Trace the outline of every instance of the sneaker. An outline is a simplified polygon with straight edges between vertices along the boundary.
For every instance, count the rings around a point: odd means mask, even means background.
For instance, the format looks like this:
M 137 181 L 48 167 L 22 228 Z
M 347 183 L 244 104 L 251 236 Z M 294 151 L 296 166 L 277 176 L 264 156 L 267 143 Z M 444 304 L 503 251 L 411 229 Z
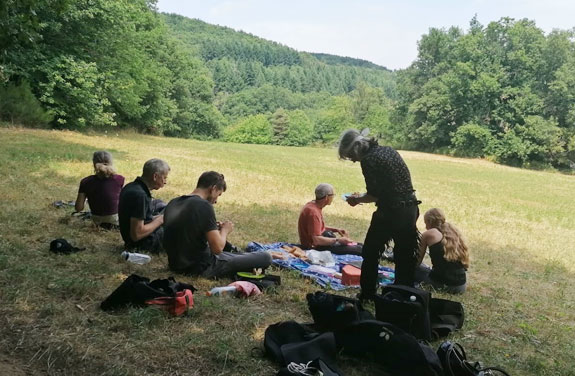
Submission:
M 394 262 L 394 255 L 393 250 L 392 248 L 389 248 L 385 249 L 382 256 L 383 258 L 384 259 L 390 262 Z

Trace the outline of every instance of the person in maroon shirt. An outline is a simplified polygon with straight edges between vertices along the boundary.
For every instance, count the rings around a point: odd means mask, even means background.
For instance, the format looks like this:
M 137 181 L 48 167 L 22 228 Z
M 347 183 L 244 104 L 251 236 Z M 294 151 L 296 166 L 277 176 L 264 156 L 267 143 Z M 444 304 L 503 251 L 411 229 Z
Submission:
M 376 202 L 377 209 L 373 214 L 363 247 L 362 257 L 361 290 L 360 299 L 372 299 L 376 293 L 379 258 L 388 243 L 393 240 L 394 244 L 395 284 L 407 285 L 413 287 L 416 262 L 419 251 L 419 234 L 416 224 L 419 214 L 418 206 L 421 202 L 417 200 L 413 187 L 409 170 L 405 162 L 396 150 L 388 146 L 380 146 L 375 139 L 366 137 L 365 133 L 351 128 L 343 133 L 339 145 L 339 158 L 356 162 L 360 162 L 366 185 L 366 193 L 361 195 L 353 195 L 347 199 L 348 205 L 355 206 L 362 203 Z
M 95 174 L 87 177 L 81 180 L 79 189 L 74 209 L 78 212 L 83 210 L 87 198 L 92 215 L 92 219 L 96 225 L 106 228 L 113 228 L 118 226 L 118 208 L 119 196 L 124 183 L 124 177 L 117 174 L 113 166 L 113 162 L 112 155 L 106 151 L 96 151 L 93 155 L 93 162 Z

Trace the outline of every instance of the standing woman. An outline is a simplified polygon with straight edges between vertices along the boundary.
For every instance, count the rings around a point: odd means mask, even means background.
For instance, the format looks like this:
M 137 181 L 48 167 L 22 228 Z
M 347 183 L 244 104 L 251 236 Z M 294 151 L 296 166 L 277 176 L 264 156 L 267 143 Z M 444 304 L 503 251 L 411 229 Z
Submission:
M 106 151 L 96 151 L 93 155 L 93 163 L 95 174 L 87 177 L 81 180 L 77 198 L 75 205 L 75 210 L 79 212 L 83 210 L 87 198 L 92 215 L 92 219 L 96 225 L 109 229 L 113 228 L 118 225 L 118 208 L 119 196 L 124 183 L 124 177 L 117 174 L 113 166 L 112 155 Z
M 364 133 L 351 128 L 343 133 L 339 145 L 339 158 L 360 162 L 366 185 L 366 193 L 361 195 L 354 195 L 346 199 L 349 205 L 354 206 L 358 204 L 375 202 L 377 207 L 372 216 L 371 222 L 365 240 L 362 252 L 363 261 L 361 275 L 361 299 L 372 299 L 376 292 L 378 284 L 378 269 L 380 254 L 390 240 L 394 240 L 395 284 L 413 286 L 415 269 L 419 247 L 419 233 L 417 229 L 416 222 L 419 215 L 418 201 L 413 188 L 409 169 L 397 151 L 388 146 L 379 146 L 375 139 L 366 137 Z
M 419 265 L 416 271 L 415 278 L 417 282 L 424 282 L 429 284 L 436 288 L 455 294 L 465 292 L 466 288 L 466 271 L 469 266 L 469 251 L 460 231 L 453 225 L 447 222 L 444 214 L 442 210 L 437 208 L 433 208 L 424 213 L 424 220 L 426 227 L 426 231 L 421 235 L 420 252 L 420 263 L 425 255 L 426 248 L 429 248 L 429 252 L 432 264 L 432 269 L 424 264 Z

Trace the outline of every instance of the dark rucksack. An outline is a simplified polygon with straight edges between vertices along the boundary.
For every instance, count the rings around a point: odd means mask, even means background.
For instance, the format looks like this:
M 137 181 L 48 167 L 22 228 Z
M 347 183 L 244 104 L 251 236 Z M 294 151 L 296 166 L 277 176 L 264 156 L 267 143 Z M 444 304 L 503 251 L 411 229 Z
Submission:
M 425 344 L 419 342 L 410 334 L 392 324 L 375 320 L 365 320 L 353 323 L 344 328 L 334 332 L 337 346 L 344 354 L 359 357 L 369 356 L 388 370 L 394 376 L 443 376 L 441 364 L 434 350 Z
M 430 302 L 430 317 L 432 334 L 434 339 L 447 337 L 452 332 L 462 328 L 465 316 L 463 305 L 459 302 L 452 301 L 445 299 L 432 298 Z
M 264 337 L 264 346 L 265 354 L 280 365 L 286 367 L 291 364 L 298 365 L 298 368 L 303 368 L 302 366 L 314 361 L 320 360 L 324 363 L 324 367 L 332 372 L 332 376 L 340 374 L 335 365 L 335 361 L 337 352 L 334 334 L 330 332 L 321 334 L 316 332 L 308 325 L 300 324 L 294 321 L 286 321 L 271 325 L 266 329 Z
M 443 299 L 431 298 L 431 293 L 420 289 L 398 285 L 390 285 L 383 288 L 382 294 L 375 297 L 376 316 L 377 320 L 388 322 L 398 326 L 419 339 L 430 340 L 445 337 L 452 332 L 461 328 L 464 322 L 464 309 L 461 303 Z
M 391 323 L 420 339 L 431 341 L 432 335 L 429 309 L 431 297 L 429 292 L 415 288 L 401 285 L 389 285 L 382 288 L 382 294 L 375 297 L 376 319 L 380 321 Z
M 315 327 L 320 331 L 330 331 L 339 329 L 345 327 L 351 323 L 360 320 L 373 319 L 373 315 L 368 311 L 364 309 L 359 300 L 342 296 L 326 293 L 322 291 L 307 294 L 308 307 L 314 320 Z

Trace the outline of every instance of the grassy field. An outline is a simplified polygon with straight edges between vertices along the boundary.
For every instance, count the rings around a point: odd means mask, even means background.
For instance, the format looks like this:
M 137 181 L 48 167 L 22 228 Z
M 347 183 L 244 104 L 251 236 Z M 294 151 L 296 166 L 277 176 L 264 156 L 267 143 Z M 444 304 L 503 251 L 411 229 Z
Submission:
M 133 134 L 86 135 L 77 133 L 0 128 L 0 303 L 0 374 L 57 375 L 274 375 L 277 368 L 258 352 L 266 326 L 282 320 L 311 321 L 304 295 L 317 290 L 317 286 L 290 273 L 276 270 L 284 284 L 274 293 L 247 300 L 204 297 L 202 292 L 221 283 L 196 278 L 176 277 L 199 288 L 193 309 L 188 316 L 173 319 L 154 309 L 130 309 L 112 314 L 99 311 L 99 304 L 130 272 L 157 279 L 169 276 L 166 256 L 154 257 L 149 265 L 135 266 L 120 260 L 121 240 L 118 232 L 96 231 L 89 223 L 70 217 L 71 209 L 52 208 L 53 200 L 74 200 L 80 179 L 92 172 L 91 153 L 102 148 L 113 152 L 118 170 L 129 182 L 139 175 L 144 161 L 153 157 L 162 157 L 173 167 L 166 187 L 154 195 L 165 200 L 191 192 L 200 173 L 212 169 L 224 173 L 229 187 L 216 206 L 217 218 L 235 221 L 235 231 L 229 240 L 242 247 L 249 242 L 297 241 L 296 223 L 300 207 L 312 197 L 313 189 L 318 182 L 331 182 L 339 193 L 365 190 L 359 165 L 338 160 L 334 149 L 295 148 L 230 144 L 152 137 Z M 422 212 L 433 206 L 443 208 L 449 220 L 465 233 L 472 253 L 468 291 L 464 296 L 433 295 L 463 302 L 467 313 L 464 328 L 449 339 L 462 343 L 471 359 L 506 368 L 513 375 L 575 375 L 575 268 L 573 248 L 575 241 L 574 176 L 509 168 L 477 160 L 458 159 L 413 152 L 401 152 L 411 170 Z M 350 230 L 352 237 L 363 240 L 374 207 L 369 204 L 350 209 L 340 198 L 324 210 L 327 223 Z M 344 357 L 339 364 L 347 376 L 381 374 L 376 366 Z M 57 256 L 47 251 L 51 240 L 60 236 L 87 250 L 68 256 Z

